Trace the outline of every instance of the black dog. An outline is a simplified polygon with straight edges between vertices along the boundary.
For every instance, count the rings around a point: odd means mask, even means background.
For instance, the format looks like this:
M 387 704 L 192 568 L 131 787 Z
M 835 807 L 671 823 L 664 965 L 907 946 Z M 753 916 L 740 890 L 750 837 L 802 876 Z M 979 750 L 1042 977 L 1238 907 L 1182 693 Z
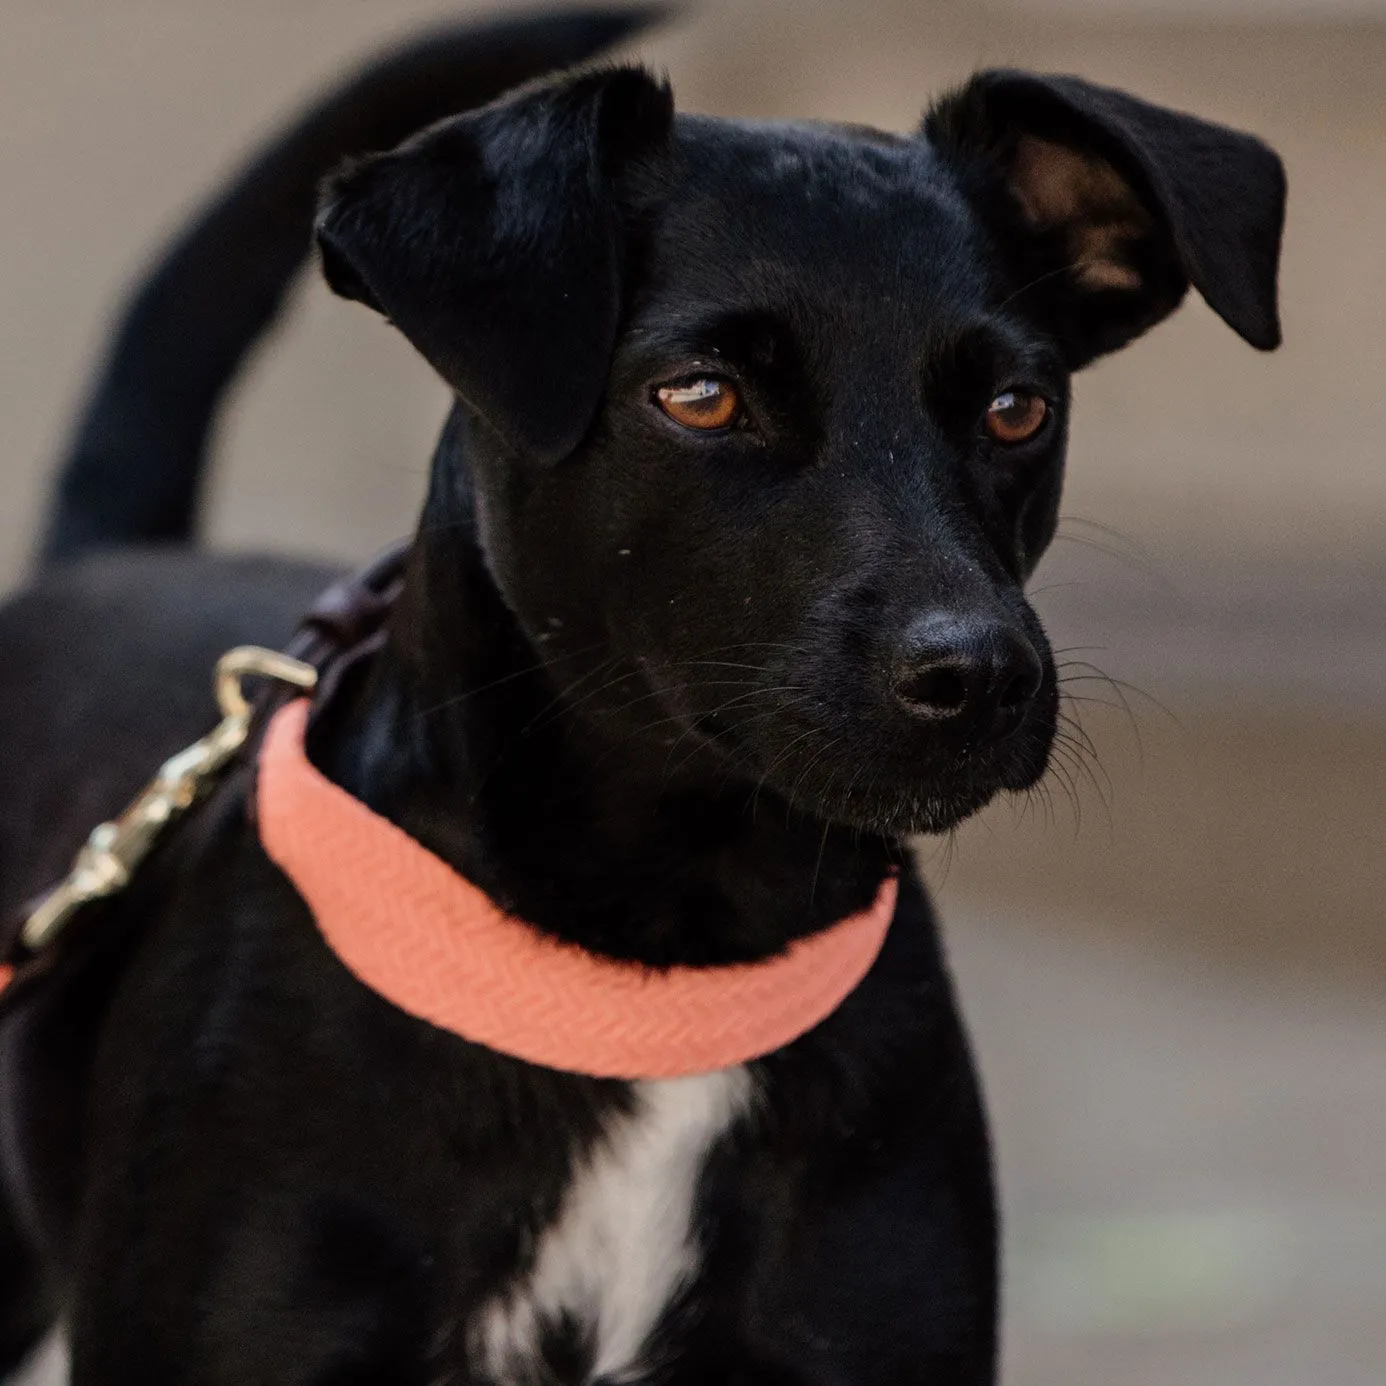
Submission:
M 1256 140 L 1074 79 L 986 72 L 935 106 L 919 134 L 674 116 L 669 89 L 634 67 L 566 74 L 440 124 L 334 178 L 316 223 L 328 282 L 388 316 L 456 392 L 386 647 L 343 688 L 310 747 L 323 770 L 534 927 L 597 953 L 659 966 L 763 959 L 867 904 L 887 870 L 903 873 L 897 917 L 878 963 L 838 1011 L 799 1041 L 745 1068 L 639 1084 L 562 1075 L 492 1053 L 397 1012 L 340 967 L 235 804 L 200 816 L 175 870 L 150 871 L 121 902 L 108 949 L 67 982 L 60 1004 L 18 1013 L 3 1033 L 10 1213 L 5 1345 L 15 1357 L 58 1308 L 68 1320 L 76 1383 L 378 1383 L 991 1383 L 995 1373 L 995 1219 L 984 1117 L 928 904 L 904 846 L 1043 776 L 1057 715 L 1054 663 L 1022 587 L 1055 531 L 1072 372 L 1174 310 L 1191 283 L 1247 342 L 1273 348 L 1283 171 Z M 197 694 L 214 651 L 236 640 L 282 638 L 319 573 L 174 555 L 58 565 L 0 620 L 4 878 L 11 900 L 55 869 L 78 835 L 211 714 Z M 138 305 L 70 463 L 51 546 L 55 554 L 185 534 L 211 402 L 285 282 L 323 123 L 311 120 L 194 233 Z M 258 274 L 207 305 L 224 338 L 197 351 L 179 291 L 231 226 Z M 593 49 L 621 26 L 520 30 L 506 75 Z M 333 104 L 337 147 L 369 147 L 379 128 L 344 129 Z

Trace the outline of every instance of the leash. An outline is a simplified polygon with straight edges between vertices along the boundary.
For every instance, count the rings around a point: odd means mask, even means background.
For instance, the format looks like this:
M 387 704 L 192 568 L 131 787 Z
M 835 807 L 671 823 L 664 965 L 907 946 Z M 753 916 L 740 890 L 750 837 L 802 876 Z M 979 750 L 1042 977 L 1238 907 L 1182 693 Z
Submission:
M 118 816 L 97 826 L 80 849 L 67 876 L 13 915 L 0 919 L 0 1016 L 56 964 L 96 941 L 91 931 L 72 927 L 97 904 L 118 897 L 156 847 L 163 845 L 179 821 L 205 797 L 251 742 L 271 711 L 287 696 L 311 690 L 320 706 L 331 697 L 345 672 L 380 646 L 387 617 L 400 590 L 408 546 L 404 543 L 387 550 L 361 570 L 329 586 L 314 602 L 283 653 L 256 646 L 239 646 L 220 657 L 214 672 L 214 690 L 223 719 L 209 734 L 165 761 L 150 782 Z M 255 697 L 245 695 L 246 680 L 261 681 Z
M 215 684 L 223 719 L 212 732 L 169 760 L 123 814 L 93 831 L 68 876 L 22 915 L 1 958 L 16 970 L 8 987 L 0 980 L 0 1014 L 57 952 L 90 947 L 102 931 L 70 928 L 91 906 L 119 894 L 171 828 L 214 789 L 227 767 L 256 750 L 254 818 L 263 849 L 299 892 L 329 948 L 360 981 L 399 1009 L 478 1044 L 540 1066 L 597 1077 L 632 1079 L 671 1078 L 735 1066 L 785 1047 L 833 1013 L 874 965 L 894 917 L 898 881 L 887 875 L 870 906 L 762 961 L 732 965 L 656 968 L 598 956 L 552 937 L 507 912 L 423 845 L 322 775 L 309 761 L 304 745 L 310 718 L 330 699 L 344 672 L 380 647 L 387 615 L 399 590 L 403 551 L 396 550 L 320 597 L 285 653 L 240 646 L 218 661 Z M 262 682 L 258 698 L 248 699 L 243 684 L 252 678 Z

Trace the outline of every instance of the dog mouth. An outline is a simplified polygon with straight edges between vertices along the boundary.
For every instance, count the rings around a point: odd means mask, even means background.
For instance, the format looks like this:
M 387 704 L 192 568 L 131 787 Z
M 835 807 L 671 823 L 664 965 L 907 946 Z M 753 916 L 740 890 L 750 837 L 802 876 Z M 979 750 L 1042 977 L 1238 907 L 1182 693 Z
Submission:
M 955 700 L 937 679 L 921 693 L 917 680 L 903 684 L 891 662 L 869 653 L 844 652 L 840 642 L 777 647 L 801 658 L 767 664 L 755 658 L 759 649 L 725 646 L 712 657 L 638 660 L 639 682 L 647 692 L 624 702 L 641 710 L 640 724 L 627 724 L 627 733 L 640 737 L 651 726 L 643 710 L 658 707 L 653 724 L 675 749 L 664 760 L 727 789 L 737 783 L 750 791 L 753 805 L 777 799 L 793 813 L 826 824 L 885 837 L 946 833 L 1005 793 L 1024 794 L 1047 774 L 1060 720 L 1057 670 L 1042 630 L 1035 621 L 1024 629 L 1034 657 L 1017 697 L 1006 696 L 1014 678 L 992 679 L 985 688 L 963 688 Z
M 699 732 L 741 767 L 751 782 L 783 799 L 795 810 L 844 827 L 890 836 L 946 833 L 1004 793 L 1023 793 L 1038 784 L 1047 771 L 1057 723 L 1057 693 L 1052 671 L 1023 721 L 998 738 L 932 736 L 927 729 L 902 727 L 887 717 L 872 725 L 844 725 L 840 719 L 807 717 L 801 708 L 747 727 L 714 714 L 696 719 Z

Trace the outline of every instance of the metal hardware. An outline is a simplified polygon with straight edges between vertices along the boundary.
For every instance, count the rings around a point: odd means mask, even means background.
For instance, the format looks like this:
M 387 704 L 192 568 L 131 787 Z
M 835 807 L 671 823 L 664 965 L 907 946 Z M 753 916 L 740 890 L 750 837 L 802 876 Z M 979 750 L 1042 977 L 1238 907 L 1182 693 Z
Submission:
M 310 691 L 318 680 L 314 666 L 278 652 L 252 645 L 231 649 L 218 660 L 213 684 L 223 720 L 207 735 L 167 760 L 142 792 L 116 819 L 98 825 L 77 855 L 68 876 L 46 896 L 24 922 L 20 937 L 26 949 L 35 953 L 51 943 L 81 906 L 121 891 L 169 825 L 198 800 L 247 739 L 254 711 L 241 686 L 246 677 L 261 677 Z

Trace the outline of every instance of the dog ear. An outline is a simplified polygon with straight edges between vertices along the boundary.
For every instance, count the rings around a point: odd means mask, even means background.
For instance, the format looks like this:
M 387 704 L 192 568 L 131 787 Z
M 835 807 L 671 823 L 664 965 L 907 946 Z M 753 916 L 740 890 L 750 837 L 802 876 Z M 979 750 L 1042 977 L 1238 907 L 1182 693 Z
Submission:
M 1173 311 L 1191 282 L 1223 320 L 1257 349 L 1270 350 L 1280 343 L 1276 285 L 1285 200 L 1285 176 L 1278 156 L 1256 138 L 1074 78 L 996 70 L 981 73 L 936 106 L 925 120 L 925 136 L 960 168 L 1004 248 L 1014 253 L 1026 292 L 1067 346 L 1075 367 L 1124 344 Z
M 395 324 L 461 397 L 514 451 L 551 462 L 571 453 L 589 428 L 605 387 L 621 307 L 622 228 L 612 186 L 628 163 L 666 138 L 673 114 L 670 88 L 637 67 L 586 72 L 526 88 L 497 104 L 447 120 L 393 150 L 350 165 L 327 186 L 315 227 L 325 276 L 335 293 L 371 305 Z

